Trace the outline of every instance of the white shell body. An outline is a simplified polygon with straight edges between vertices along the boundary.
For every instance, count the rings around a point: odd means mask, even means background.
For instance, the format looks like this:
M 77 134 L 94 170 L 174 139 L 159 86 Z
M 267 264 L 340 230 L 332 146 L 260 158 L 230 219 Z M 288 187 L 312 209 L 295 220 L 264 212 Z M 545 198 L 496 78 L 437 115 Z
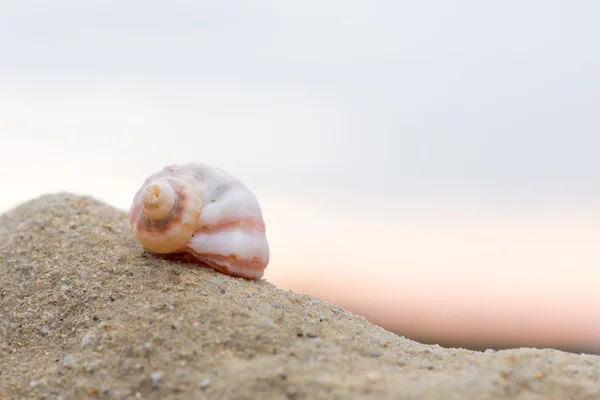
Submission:
M 261 208 L 255 195 L 239 180 L 221 169 L 198 163 L 182 165 L 170 165 L 147 178 L 135 195 L 129 213 L 130 221 L 137 238 L 147 250 L 157 253 L 188 253 L 207 265 L 223 273 L 248 279 L 261 279 L 269 260 L 269 250 Z

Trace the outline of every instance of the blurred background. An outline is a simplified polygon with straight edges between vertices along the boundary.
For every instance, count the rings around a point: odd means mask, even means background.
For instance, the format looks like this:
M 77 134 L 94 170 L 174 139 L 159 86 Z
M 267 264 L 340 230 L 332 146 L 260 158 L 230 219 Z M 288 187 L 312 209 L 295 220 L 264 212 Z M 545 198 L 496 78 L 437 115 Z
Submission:
M 600 2 L 526 1 L 517 2 L 439 1 L 197 1 L 108 0 L 0 1 L 0 213 L 42 194 L 64 191 L 90 195 L 125 210 L 144 178 L 167 164 L 200 161 L 223 168 L 244 181 L 257 195 L 263 208 L 272 257 L 265 278 L 280 287 L 314 295 L 336 303 L 400 335 L 423 342 L 478 349 L 524 346 L 551 347 L 578 352 L 600 353 L 600 132 Z

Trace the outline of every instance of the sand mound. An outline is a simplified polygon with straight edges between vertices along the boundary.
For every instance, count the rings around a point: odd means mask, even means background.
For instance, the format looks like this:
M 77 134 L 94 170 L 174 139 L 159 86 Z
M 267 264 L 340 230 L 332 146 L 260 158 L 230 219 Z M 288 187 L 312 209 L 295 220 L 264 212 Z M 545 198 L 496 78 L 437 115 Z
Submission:
M 395 335 L 331 303 L 277 288 L 265 281 L 252 282 L 234 278 L 169 258 L 157 258 L 142 250 L 129 229 L 125 213 L 88 198 L 65 194 L 42 197 L 0 216 L 0 398 L 24 396 L 49 399 L 64 398 L 212 398 L 259 399 L 272 398 L 317 399 L 322 398 L 467 399 L 600 399 L 600 357 L 549 350 L 524 349 L 485 353 L 423 345 Z

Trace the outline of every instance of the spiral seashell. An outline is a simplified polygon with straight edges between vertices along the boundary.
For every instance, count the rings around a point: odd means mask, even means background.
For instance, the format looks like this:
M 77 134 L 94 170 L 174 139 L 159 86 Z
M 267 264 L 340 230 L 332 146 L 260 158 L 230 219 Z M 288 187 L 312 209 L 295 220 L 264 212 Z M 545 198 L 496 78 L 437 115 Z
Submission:
M 240 181 L 223 170 L 199 163 L 180 165 L 170 165 L 148 177 L 135 195 L 129 211 L 130 223 L 137 238 L 145 249 L 155 253 L 189 253 L 197 259 L 212 268 L 223 273 L 248 279 L 261 279 L 269 260 L 269 250 L 261 208 L 255 195 Z

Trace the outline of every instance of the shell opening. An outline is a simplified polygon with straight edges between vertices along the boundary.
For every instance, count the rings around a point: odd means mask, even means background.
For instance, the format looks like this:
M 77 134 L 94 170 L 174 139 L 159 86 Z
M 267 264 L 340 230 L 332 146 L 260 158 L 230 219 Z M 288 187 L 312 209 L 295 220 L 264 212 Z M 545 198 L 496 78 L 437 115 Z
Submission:
M 157 180 L 145 188 L 142 195 L 141 202 L 141 210 L 143 215 L 150 220 L 159 220 L 167 216 L 175 204 L 176 194 L 171 184 L 165 180 Z

